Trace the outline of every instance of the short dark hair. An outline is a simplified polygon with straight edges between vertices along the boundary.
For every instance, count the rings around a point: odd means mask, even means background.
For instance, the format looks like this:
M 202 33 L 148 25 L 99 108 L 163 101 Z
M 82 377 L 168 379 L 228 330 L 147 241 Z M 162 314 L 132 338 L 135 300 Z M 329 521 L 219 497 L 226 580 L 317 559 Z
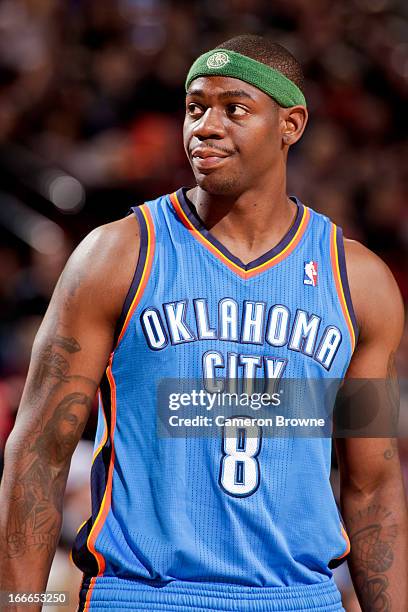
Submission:
M 218 45 L 217 48 L 225 48 L 247 56 L 278 70 L 297 85 L 302 92 L 304 89 L 304 76 L 302 68 L 297 59 L 283 46 L 259 35 L 244 34 L 232 38 Z

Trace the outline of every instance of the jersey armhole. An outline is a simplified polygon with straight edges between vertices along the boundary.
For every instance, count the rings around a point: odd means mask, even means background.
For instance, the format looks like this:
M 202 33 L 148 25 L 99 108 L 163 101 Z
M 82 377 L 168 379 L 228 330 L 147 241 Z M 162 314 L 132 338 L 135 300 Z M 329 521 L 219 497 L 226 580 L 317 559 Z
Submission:
M 132 207 L 131 211 L 135 214 L 139 225 L 140 239 L 140 249 L 137 263 L 132 281 L 124 302 L 121 313 L 117 322 L 113 346 L 115 351 L 122 339 L 135 309 L 140 301 L 146 287 L 149 278 L 154 254 L 155 240 L 153 221 L 149 210 L 145 204 L 144 205 Z
M 343 553 L 338 557 L 331 559 L 328 565 L 329 569 L 334 569 L 340 566 L 344 562 L 345 562 L 351 550 L 351 546 L 349 537 L 343 523 L 341 516 L 340 517 L 340 522 L 341 520 L 340 526 L 343 537 L 345 541 L 346 547 Z
M 359 334 L 359 330 L 352 302 L 347 273 L 343 234 L 342 229 L 333 223 L 331 230 L 331 240 L 330 251 L 333 271 L 337 292 L 343 313 L 350 334 L 351 344 L 353 353 L 355 348 Z

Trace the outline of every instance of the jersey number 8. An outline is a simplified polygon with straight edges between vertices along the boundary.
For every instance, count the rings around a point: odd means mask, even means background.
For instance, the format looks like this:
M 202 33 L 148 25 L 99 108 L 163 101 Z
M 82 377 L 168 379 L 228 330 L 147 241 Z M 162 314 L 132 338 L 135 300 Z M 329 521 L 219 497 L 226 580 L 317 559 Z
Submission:
M 227 494 L 238 497 L 246 497 L 251 495 L 258 489 L 260 478 L 260 467 L 257 457 L 260 451 L 262 430 L 258 425 L 242 426 L 235 424 L 226 424 L 223 429 L 222 448 L 223 455 L 221 459 L 219 483 L 222 488 Z M 232 422 L 236 419 L 242 420 L 246 417 L 232 417 Z

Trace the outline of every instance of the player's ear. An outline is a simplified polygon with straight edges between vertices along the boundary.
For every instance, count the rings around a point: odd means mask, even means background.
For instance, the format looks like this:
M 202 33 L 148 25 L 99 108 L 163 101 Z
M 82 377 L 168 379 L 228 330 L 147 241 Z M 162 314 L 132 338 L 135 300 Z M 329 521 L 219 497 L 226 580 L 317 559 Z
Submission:
M 300 105 L 287 108 L 280 108 L 282 132 L 282 146 L 290 146 L 296 143 L 301 137 L 307 124 L 308 114 L 306 107 Z

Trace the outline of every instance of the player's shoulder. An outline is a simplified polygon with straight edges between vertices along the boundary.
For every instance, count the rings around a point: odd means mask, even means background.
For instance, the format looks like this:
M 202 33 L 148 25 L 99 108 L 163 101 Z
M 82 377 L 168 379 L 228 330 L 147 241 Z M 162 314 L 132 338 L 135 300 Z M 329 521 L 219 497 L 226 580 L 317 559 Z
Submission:
M 387 264 L 376 254 L 361 243 L 355 240 L 344 238 L 344 246 L 348 279 L 350 288 L 350 292 L 356 317 L 360 328 L 366 329 L 372 326 L 376 321 L 393 320 L 395 325 L 402 326 L 404 315 L 403 303 L 399 289 L 393 274 Z
M 71 265 L 82 266 L 86 266 L 91 276 L 100 273 L 107 275 L 110 269 L 116 269 L 117 273 L 120 273 L 120 268 L 124 266 L 129 257 L 133 260 L 137 257 L 140 247 L 140 227 L 135 215 L 129 215 L 129 216 L 116 221 L 99 226 L 95 228 L 83 238 L 76 248 L 71 256 L 70 261 Z
M 140 228 L 136 215 L 132 214 L 116 221 L 101 225 L 96 227 L 88 234 L 84 238 L 76 248 L 88 255 L 110 256 L 114 254 L 118 255 L 122 252 L 128 251 L 130 244 L 133 248 L 137 247 L 140 241 Z
M 344 237 L 344 246 L 348 275 L 358 280 L 363 287 L 369 288 L 373 285 L 379 285 L 379 289 L 387 292 L 395 288 L 396 284 L 393 274 L 387 264 L 375 253 L 360 242 Z

